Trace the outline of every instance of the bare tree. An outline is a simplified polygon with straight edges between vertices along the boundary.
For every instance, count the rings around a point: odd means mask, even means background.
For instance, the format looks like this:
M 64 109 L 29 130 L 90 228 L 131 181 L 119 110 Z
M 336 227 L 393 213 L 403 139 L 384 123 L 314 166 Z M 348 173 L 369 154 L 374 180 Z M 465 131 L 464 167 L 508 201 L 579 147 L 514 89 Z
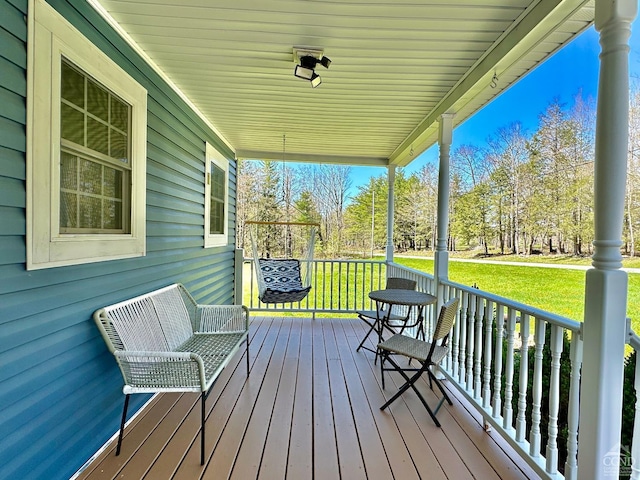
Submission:
M 311 177 L 313 186 L 312 192 L 323 220 L 325 232 L 324 238 L 328 247 L 333 253 L 338 252 L 343 244 L 344 216 L 345 205 L 348 198 L 348 191 L 352 183 L 350 177 L 351 167 L 335 165 L 318 165 L 311 169 Z
M 495 189 L 496 195 L 494 199 L 500 227 L 501 249 L 506 239 L 512 253 L 520 253 L 519 245 L 521 230 L 522 176 L 521 166 L 528 160 L 528 152 L 526 146 L 526 138 L 521 124 L 517 122 L 496 131 L 496 136 L 489 140 L 490 152 L 487 158 L 491 162 L 493 170 L 492 179 Z
M 427 163 L 419 170 L 418 175 L 422 189 L 421 194 L 417 200 L 421 205 L 421 209 L 423 213 L 422 220 L 424 227 L 424 232 L 425 248 L 435 249 L 437 232 L 437 209 L 438 187 L 438 171 L 435 163 Z
M 490 173 L 484 154 L 480 148 L 472 145 L 463 145 L 455 150 L 451 156 L 451 169 L 454 177 L 458 181 L 460 189 L 459 195 L 464 196 L 458 203 L 456 215 L 452 220 L 452 231 L 464 234 L 464 239 L 468 244 L 473 236 L 477 237 L 476 241 L 483 246 L 485 255 L 488 255 L 488 242 L 489 228 L 488 219 L 490 208 L 490 200 L 487 182 Z
M 629 255 L 636 256 L 635 241 L 635 233 L 638 226 L 638 218 L 640 215 L 640 90 L 636 81 L 633 86 L 630 98 L 629 113 L 629 148 L 627 173 L 626 198 L 625 232 L 626 240 L 626 249 Z

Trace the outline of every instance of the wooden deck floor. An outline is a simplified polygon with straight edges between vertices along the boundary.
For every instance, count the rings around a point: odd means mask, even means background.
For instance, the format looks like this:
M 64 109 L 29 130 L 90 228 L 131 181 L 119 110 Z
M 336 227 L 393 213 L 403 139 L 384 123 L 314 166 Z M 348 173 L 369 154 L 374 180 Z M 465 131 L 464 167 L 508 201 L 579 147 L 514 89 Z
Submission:
M 157 396 L 127 430 L 120 457 L 114 455 L 114 445 L 110 445 L 78 478 L 85 479 L 267 479 L 347 479 L 508 479 L 539 478 L 496 434 L 483 432 L 480 417 L 471 411 L 464 400 L 452 395 L 454 406 L 444 405 L 438 415 L 442 428 L 436 427 L 413 392 L 407 392 L 383 413 L 379 408 L 394 391 L 396 378 L 392 376 L 382 391 L 379 371 L 373 363 L 373 353 L 355 349 L 364 333 L 364 323 L 355 320 L 263 317 L 252 319 L 250 351 L 251 373 L 247 379 L 245 357 L 239 354 L 220 376 L 207 401 L 206 466 L 199 465 L 200 445 L 198 433 L 200 419 L 199 398 L 196 394 L 166 394 Z M 424 382 L 425 397 L 435 402 L 436 398 Z

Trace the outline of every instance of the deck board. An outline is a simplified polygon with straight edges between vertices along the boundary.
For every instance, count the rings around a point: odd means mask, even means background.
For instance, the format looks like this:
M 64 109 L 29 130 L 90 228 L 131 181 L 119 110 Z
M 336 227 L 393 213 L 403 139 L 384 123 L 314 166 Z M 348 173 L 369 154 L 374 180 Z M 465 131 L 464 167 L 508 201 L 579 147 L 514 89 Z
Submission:
M 461 397 L 452 392 L 453 406 L 443 406 L 438 415 L 442 428 L 436 427 L 413 392 L 407 392 L 383 412 L 379 408 L 403 380 L 398 375 L 386 374 L 386 388 L 382 390 L 379 368 L 373 361 L 373 352 L 354 350 L 366 331 L 364 322 L 347 319 L 326 319 L 258 317 L 251 324 L 250 374 L 247 379 L 244 351 L 237 355 L 219 377 L 207 401 L 207 410 L 205 466 L 200 466 L 200 404 L 198 394 L 167 394 L 156 396 L 126 431 L 121 456 L 114 457 L 115 443 L 111 445 L 77 477 L 81 480 L 128 478 L 135 479 L 302 479 L 454 479 L 515 479 L 538 478 L 497 434 L 482 429 L 482 417 Z M 421 388 L 428 402 L 436 402 L 437 398 L 425 382 Z
M 312 331 L 313 371 L 312 375 L 313 381 L 313 437 L 314 441 L 313 448 L 314 478 L 339 478 L 339 465 L 331 396 L 326 351 L 324 347 L 324 338 L 322 326 L 325 322 L 319 322 Z
M 257 415 L 251 415 L 245 431 L 232 469 L 230 478 L 237 479 L 257 478 L 260 465 L 268 436 L 270 424 L 274 418 L 274 408 L 282 394 L 279 390 L 280 384 L 286 374 L 284 370 L 286 353 L 291 337 L 291 322 L 284 321 L 281 327 L 275 349 L 269 363 L 254 409 L 261 413 Z
M 359 405 L 352 405 L 347 390 L 342 363 L 339 356 L 334 333 L 331 323 L 323 322 L 324 345 L 327 356 L 327 363 L 334 420 L 336 427 L 336 436 L 339 458 L 341 478 L 358 480 L 367 478 L 360 442 L 355 420 L 354 411 Z
M 292 480 L 311 480 L 313 476 L 313 374 L 312 328 L 313 322 L 301 322 L 301 334 L 295 390 L 290 440 L 288 451 L 286 478 Z
M 397 425 L 392 420 L 383 418 L 379 419 L 375 414 L 379 404 L 375 396 L 371 398 L 366 394 L 369 390 L 375 395 L 378 386 L 371 374 L 368 378 L 362 376 L 354 359 L 354 348 L 350 345 L 348 337 L 349 333 L 344 330 L 344 323 L 333 323 L 341 365 L 345 380 L 353 406 L 353 414 L 358 435 L 361 440 L 362 454 L 367 471 L 367 477 L 372 480 L 393 478 L 394 472 L 396 477 L 408 480 L 419 478 L 413 462 L 404 445 L 403 438 L 398 430 Z
M 259 469 L 259 475 L 264 478 L 273 478 L 284 479 L 286 475 L 288 456 L 288 450 L 282 446 L 290 443 L 298 365 L 298 359 L 300 348 L 301 322 L 297 322 L 292 325 L 290 333 L 274 406 Z M 232 478 L 238 479 L 253 478 L 253 476 L 236 475 L 240 471 L 235 467 Z

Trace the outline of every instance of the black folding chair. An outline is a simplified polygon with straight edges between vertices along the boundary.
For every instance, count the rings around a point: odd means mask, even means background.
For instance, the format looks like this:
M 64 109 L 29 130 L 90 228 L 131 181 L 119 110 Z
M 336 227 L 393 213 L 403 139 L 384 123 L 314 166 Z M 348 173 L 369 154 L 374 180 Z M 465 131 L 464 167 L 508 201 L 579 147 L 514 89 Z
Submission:
M 378 350 L 381 356 L 381 367 L 382 385 L 384 390 L 384 371 L 398 371 L 406 381 L 393 396 L 382 406 L 381 411 L 386 408 L 409 388 L 413 389 L 427 410 L 436 425 L 441 426 L 436 417 L 437 413 L 445 400 L 452 406 L 452 402 L 441 383 L 431 370 L 432 366 L 438 365 L 445 357 L 449 350 L 448 344 L 449 336 L 458 309 L 459 299 L 455 297 L 442 306 L 431 342 L 427 342 L 400 334 L 396 334 L 378 345 Z M 430 387 L 433 391 L 433 383 L 435 383 L 442 394 L 442 397 L 433 411 L 414 383 L 426 372 L 428 374 Z M 415 358 L 420 364 L 420 368 L 408 368 L 402 367 L 393 359 L 391 355 L 400 355 L 408 357 L 409 361 Z M 385 368 L 385 362 L 389 363 L 394 368 Z M 405 372 L 415 372 L 410 378 Z
M 356 311 L 356 313 L 360 319 L 369 325 L 369 329 L 357 348 L 356 351 L 359 351 L 361 347 L 374 352 L 374 350 L 364 346 L 365 343 L 372 332 L 377 332 L 382 326 L 377 324 L 380 320 L 387 317 L 389 312 L 383 308 L 378 311 L 374 310 L 368 310 Z M 387 278 L 386 289 L 400 289 L 415 290 L 417 281 L 409 279 L 396 277 Z M 407 316 L 406 314 L 390 313 L 388 320 L 392 323 L 405 321 Z M 388 304 L 386 308 L 390 308 Z

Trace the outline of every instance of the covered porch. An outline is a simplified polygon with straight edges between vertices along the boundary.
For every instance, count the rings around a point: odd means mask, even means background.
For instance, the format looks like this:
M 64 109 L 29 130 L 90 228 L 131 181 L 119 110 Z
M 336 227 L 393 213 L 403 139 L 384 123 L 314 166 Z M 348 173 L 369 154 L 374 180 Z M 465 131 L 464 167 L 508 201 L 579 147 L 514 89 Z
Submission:
M 250 378 L 240 357 L 221 375 L 208 401 L 206 466 L 199 463 L 197 396 L 159 395 L 130 421 L 121 455 L 115 458 L 111 442 L 76 475 L 80 478 L 505 478 L 604 479 L 619 474 L 624 348 L 640 346 L 626 320 L 627 282 L 620 255 L 628 147 L 628 36 L 637 11 L 637 0 L 540 0 L 425 2 L 263 0 L 256 1 L 88 0 L 0 0 L 5 48 L 0 54 L 8 75 L 0 77 L 3 112 L 0 134 L 1 204 L 9 220 L 0 225 L 4 259 L 0 308 L 3 409 L 2 470 L 10 478 L 69 476 L 118 428 L 122 379 L 89 318 L 98 307 L 178 281 L 189 284 L 203 303 L 242 303 L 243 257 L 235 250 L 237 160 L 253 159 L 386 167 L 389 181 L 386 261 L 355 267 L 380 269 L 367 283 L 346 280 L 337 291 L 357 289 L 354 303 L 306 303 L 286 309 L 313 314 L 351 314 L 350 319 L 253 317 Z M 449 153 L 456 127 L 594 23 L 602 43 L 596 134 L 593 268 L 586 274 L 585 319 L 568 319 L 455 283 L 448 279 Z M 136 250 L 111 258 L 97 242 L 86 261 L 27 270 L 34 225 L 56 224 L 57 208 L 33 199 L 40 186 L 27 176 L 36 171 L 59 194 L 59 185 L 48 176 L 59 171 L 58 149 L 41 156 L 33 144 L 51 147 L 58 141 L 61 115 L 52 110 L 54 142 L 42 132 L 27 130 L 38 116 L 24 106 L 41 97 L 29 87 L 59 85 L 33 76 L 35 11 L 34 3 L 50 12 L 61 32 L 73 31 L 92 47 L 77 58 L 83 63 L 98 50 L 145 88 L 139 116 L 135 189 Z M 419 289 L 439 298 L 425 320 L 428 333 L 439 305 L 454 295 L 462 299 L 450 351 L 440 370 L 455 401 L 440 412 L 443 429 L 436 428 L 410 391 L 384 413 L 378 407 L 393 390 L 391 381 L 384 391 L 371 352 L 354 352 L 365 330 L 351 312 L 367 303 L 366 292 L 391 274 L 416 278 Z M 434 275 L 402 269 L 393 262 L 394 173 L 436 143 L 440 151 Z M 334 61 L 317 90 L 293 74 L 295 66 L 308 52 Z M 211 166 L 223 158 L 222 181 L 220 232 L 211 228 Z M 640 479 L 640 441 L 633 441 L 624 470 Z M 350 262 L 315 261 L 316 268 L 352 268 Z M 558 426 L 558 409 L 567 408 L 568 425 Z M 571 371 L 569 387 L 559 382 L 563 366 Z M 30 158 L 46 158 L 46 168 L 34 169 Z M 57 244 L 73 253 L 65 233 Z M 49 248 L 51 234 L 36 237 Z M 551 371 L 549 385 L 543 383 L 543 369 Z M 30 208 L 47 221 L 35 223 Z M 54 51 L 58 67 L 67 61 Z M 531 346 L 532 356 L 519 353 Z
M 436 427 L 413 392 L 409 392 L 384 412 L 378 409 L 394 391 L 399 377 L 387 382 L 385 391 L 381 388 L 379 367 L 373 364 L 373 354 L 364 350 L 354 351 L 366 331 L 363 323 L 354 318 L 262 317 L 253 318 L 251 329 L 251 371 L 247 379 L 244 357 L 241 351 L 218 380 L 208 400 L 207 447 L 205 467 L 199 465 L 199 396 L 192 394 L 165 394 L 157 396 L 129 427 L 120 456 L 114 456 L 115 443 L 111 442 L 78 478 L 89 480 L 101 478 L 276 479 L 391 479 L 446 479 L 531 479 L 539 477 L 498 433 L 484 431 L 482 415 L 446 382 L 455 405 L 443 407 L 439 414 L 442 428 Z M 420 388 L 430 401 L 437 401 L 425 381 Z

